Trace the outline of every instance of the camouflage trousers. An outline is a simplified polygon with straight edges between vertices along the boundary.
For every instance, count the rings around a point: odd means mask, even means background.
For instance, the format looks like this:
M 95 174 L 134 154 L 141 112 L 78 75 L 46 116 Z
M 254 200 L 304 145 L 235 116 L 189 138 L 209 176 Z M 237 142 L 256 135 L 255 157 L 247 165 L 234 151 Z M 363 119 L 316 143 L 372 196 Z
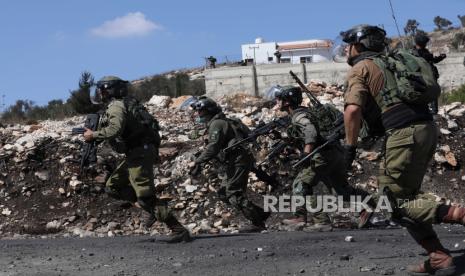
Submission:
M 400 218 L 402 222 L 408 221 L 405 225 L 412 236 L 417 242 L 425 239 L 437 237 L 431 225 L 437 223 L 436 214 L 439 204 L 432 197 L 420 192 L 422 181 L 436 148 L 437 142 L 437 129 L 434 122 L 426 122 L 424 123 L 419 123 L 400 129 L 391 130 L 387 132 L 385 157 L 380 169 L 378 180 L 380 193 L 386 186 L 391 191 L 395 202 L 391 202 L 396 208 L 393 214 L 393 218 Z
M 364 196 L 369 194 L 365 192 L 356 190 L 348 184 L 343 158 L 343 151 L 341 145 L 337 145 L 331 146 L 314 155 L 308 167 L 301 170 L 293 182 L 293 195 L 305 196 L 309 196 L 310 202 L 305 203 L 315 209 L 317 206 L 316 196 L 324 195 L 325 192 L 317 186 L 319 183 L 323 183 L 327 191 L 331 194 L 343 195 L 342 196 L 349 201 L 350 195 L 359 195 Z M 313 213 L 313 219 L 314 223 L 329 223 L 330 219 L 327 213 L 319 212 Z M 307 212 L 305 207 L 297 208 L 295 215 L 300 216 L 305 216 Z
M 135 148 L 129 151 L 126 155 L 126 159 L 118 165 L 118 166 L 106 182 L 106 189 L 109 195 L 117 199 L 131 202 L 142 201 L 148 206 L 153 206 L 158 220 L 163 222 L 170 214 L 166 202 L 157 201 L 155 197 L 154 178 L 153 170 L 155 159 L 155 154 L 156 150 L 154 146 L 149 144 L 144 146 Z
M 235 165 L 231 164 L 223 167 L 223 179 L 220 190 L 218 192 L 218 196 L 223 200 L 242 212 L 244 216 L 253 223 L 259 223 L 265 220 L 268 216 L 268 214 L 264 212 L 263 208 L 256 205 L 246 197 L 246 193 L 249 174 L 252 166 L 252 161 L 250 162 L 245 162 L 240 165 Z

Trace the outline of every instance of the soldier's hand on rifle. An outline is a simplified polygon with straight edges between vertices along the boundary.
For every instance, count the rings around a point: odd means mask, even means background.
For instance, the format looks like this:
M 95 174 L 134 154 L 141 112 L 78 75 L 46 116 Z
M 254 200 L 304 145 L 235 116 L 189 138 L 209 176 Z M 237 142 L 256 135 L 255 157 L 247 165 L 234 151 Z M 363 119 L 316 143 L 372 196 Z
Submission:
M 93 136 L 93 131 L 87 128 L 85 128 L 85 132 L 83 133 L 84 139 L 87 143 L 88 142 L 92 141 L 94 137 Z
M 352 167 L 352 164 L 355 159 L 356 153 L 356 146 L 352 145 L 346 145 L 348 144 L 344 145 L 344 159 L 345 167 L 347 171 L 351 171 Z

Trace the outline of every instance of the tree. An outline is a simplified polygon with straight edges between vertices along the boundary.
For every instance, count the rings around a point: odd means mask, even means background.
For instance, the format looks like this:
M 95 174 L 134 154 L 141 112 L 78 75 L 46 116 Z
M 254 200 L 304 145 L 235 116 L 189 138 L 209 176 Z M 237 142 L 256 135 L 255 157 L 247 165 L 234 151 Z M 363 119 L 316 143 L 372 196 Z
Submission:
M 453 24 L 452 23 L 452 22 L 445 18 L 439 17 L 441 16 L 436 16 L 433 21 L 435 22 L 433 23 L 437 26 L 437 30 L 441 30 L 446 29 Z
M 458 15 L 457 17 L 458 17 L 461 23 L 462 27 L 465 27 L 465 15 L 463 16 Z
M 17 123 L 26 121 L 28 119 L 27 115 L 31 110 L 33 108 L 34 104 L 32 101 L 28 100 L 17 100 L 14 105 L 8 107 L 6 111 L 2 114 L 2 117 L 1 117 L 3 121 Z
M 408 19 L 408 20 L 405 27 L 404 28 L 404 32 L 407 36 L 408 35 L 414 36 L 416 33 L 417 29 L 420 24 L 419 22 L 418 22 L 414 19 Z
M 94 84 L 94 78 L 89 71 L 82 72 L 78 83 L 79 87 L 78 89 L 70 92 L 70 97 L 67 102 L 77 114 L 85 114 L 94 113 L 99 110 L 99 105 L 93 105 L 90 99 L 90 91 Z
M 454 49 L 458 50 L 462 48 L 465 44 L 465 34 L 464 32 L 460 32 L 455 34 L 451 43 L 451 45 Z

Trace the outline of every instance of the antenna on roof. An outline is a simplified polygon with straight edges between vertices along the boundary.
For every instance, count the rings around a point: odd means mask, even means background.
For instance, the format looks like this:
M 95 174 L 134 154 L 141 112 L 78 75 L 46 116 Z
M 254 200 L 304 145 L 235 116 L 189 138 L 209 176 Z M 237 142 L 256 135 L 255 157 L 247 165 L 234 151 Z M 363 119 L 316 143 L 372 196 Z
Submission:
M 392 16 L 395 23 L 399 38 L 400 42 L 402 46 L 403 49 L 404 47 L 404 45 L 401 39 L 400 29 L 399 28 L 396 17 L 395 18 L 395 14 L 391 0 L 388 0 L 390 5 Z

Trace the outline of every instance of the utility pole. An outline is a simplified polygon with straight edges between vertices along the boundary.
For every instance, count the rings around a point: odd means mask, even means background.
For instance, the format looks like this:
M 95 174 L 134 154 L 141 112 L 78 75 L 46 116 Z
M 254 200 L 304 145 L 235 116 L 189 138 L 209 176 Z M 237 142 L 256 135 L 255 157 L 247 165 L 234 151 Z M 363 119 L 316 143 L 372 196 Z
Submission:
M 257 45 L 255 46 L 249 46 L 249 49 L 253 49 L 254 57 L 254 62 L 253 62 L 255 66 L 256 62 L 256 52 L 254 51 L 260 47 Z
M 2 97 L 1 108 L 1 112 L 0 113 L 3 113 L 5 110 L 5 96 L 3 93 Z

